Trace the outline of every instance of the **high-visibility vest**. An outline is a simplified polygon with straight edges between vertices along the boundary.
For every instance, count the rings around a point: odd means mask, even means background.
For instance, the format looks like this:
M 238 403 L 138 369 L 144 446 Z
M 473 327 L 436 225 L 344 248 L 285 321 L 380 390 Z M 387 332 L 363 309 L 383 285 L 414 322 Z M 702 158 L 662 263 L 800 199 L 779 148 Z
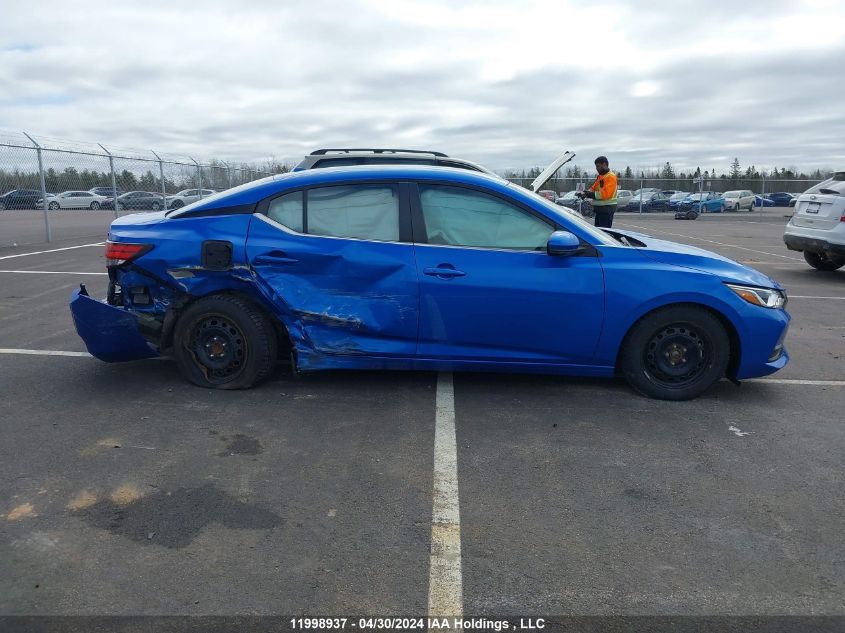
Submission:
M 617 194 L 618 188 L 617 176 L 614 172 L 610 171 L 608 173 L 598 176 L 592 185 L 589 190 L 595 193 L 595 197 L 593 201 L 593 206 L 608 206 L 617 204 Z

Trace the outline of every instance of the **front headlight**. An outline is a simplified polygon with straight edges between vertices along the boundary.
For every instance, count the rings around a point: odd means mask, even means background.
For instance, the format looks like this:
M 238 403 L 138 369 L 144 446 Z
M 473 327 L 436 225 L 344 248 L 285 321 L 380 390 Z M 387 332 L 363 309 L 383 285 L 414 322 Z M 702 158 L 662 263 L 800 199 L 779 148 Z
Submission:
M 733 292 L 746 301 L 752 304 L 768 308 L 777 309 L 785 307 L 787 301 L 787 297 L 785 292 L 775 289 L 762 288 L 730 284 L 726 284 Z

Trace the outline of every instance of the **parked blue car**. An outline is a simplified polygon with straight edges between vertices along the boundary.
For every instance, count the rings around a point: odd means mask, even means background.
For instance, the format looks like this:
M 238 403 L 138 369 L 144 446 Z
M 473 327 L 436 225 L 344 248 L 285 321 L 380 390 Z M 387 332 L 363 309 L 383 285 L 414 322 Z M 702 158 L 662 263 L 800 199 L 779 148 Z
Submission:
M 758 194 L 755 197 L 754 207 L 768 207 L 781 206 L 776 204 L 774 200 L 767 196 L 765 197 Z M 784 206 L 788 206 L 788 204 Z
M 269 376 L 279 360 L 289 359 L 297 372 L 337 369 L 513 371 L 610 377 L 620 373 L 643 395 L 672 400 L 695 398 L 724 376 L 737 380 L 774 373 L 788 362 L 783 343 L 789 322 L 784 289 L 767 275 L 714 253 L 624 230 L 601 230 L 526 189 L 480 172 L 429 166 L 362 166 L 304 171 L 275 176 L 225 191 L 174 211 L 129 215 L 113 220 L 105 248 L 110 282 L 106 301 L 94 300 L 82 287 L 71 296 L 70 307 L 78 331 L 92 355 L 106 361 L 124 361 L 171 354 L 186 379 L 205 388 L 249 388 Z
M 678 206 L 678 211 L 686 211 L 694 207 L 699 213 L 704 212 L 723 212 L 725 209 L 725 200 L 717 192 L 702 192 L 691 194 L 684 198 Z
M 767 194 L 765 197 L 771 200 L 774 204 L 774 206 L 779 206 L 788 207 L 794 198 L 796 196 L 800 194 L 794 194 L 783 192 L 773 192 L 775 193 Z

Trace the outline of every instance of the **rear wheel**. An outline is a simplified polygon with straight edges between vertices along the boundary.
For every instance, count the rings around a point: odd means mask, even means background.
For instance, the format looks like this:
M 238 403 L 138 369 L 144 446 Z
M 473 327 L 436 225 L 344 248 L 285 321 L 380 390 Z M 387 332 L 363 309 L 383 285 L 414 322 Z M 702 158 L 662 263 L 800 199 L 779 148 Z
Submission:
M 160 210 L 161 206 L 160 203 L 156 202 L 153 202 L 151 205 L 152 210 L 156 211 Z
M 267 377 L 273 369 L 277 356 L 277 339 L 271 322 L 265 314 L 243 299 L 230 295 L 216 295 L 200 299 L 188 307 L 180 318 L 174 333 L 174 354 L 179 368 L 184 377 L 198 386 L 222 389 L 243 389 L 252 387 Z
M 90 205 L 90 209 L 93 210 L 98 210 L 100 209 L 100 205 L 99 202 L 96 201 L 92 201 Z
M 678 305 L 653 312 L 639 321 L 626 337 L 620 356 L 619 368 L 633 388 L 645 396 L 658 399 L 679 401 L 696 398 L 724 376 L 730 356 L 730 341 L 722 324 L 714 315 L 702 308 L 690 305 Z
M 815 269 L 823 271 L 835 271 L 845 265 L 845 257 L 841 257 L 829 256 L 824 253 L 817 253 L 806 251 L 804 251 L 804 257 L 806 262 Z

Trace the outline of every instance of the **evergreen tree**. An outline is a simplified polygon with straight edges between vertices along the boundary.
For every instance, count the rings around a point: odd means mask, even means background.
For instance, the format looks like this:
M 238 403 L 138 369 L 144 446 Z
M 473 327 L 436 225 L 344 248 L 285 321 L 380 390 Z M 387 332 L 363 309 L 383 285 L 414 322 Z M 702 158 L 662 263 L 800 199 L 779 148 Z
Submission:
M 736 156 L 731 164 L 730 179 L 734 180 L 738 179 L 741 175 L 740 168 L 740 164 Z

